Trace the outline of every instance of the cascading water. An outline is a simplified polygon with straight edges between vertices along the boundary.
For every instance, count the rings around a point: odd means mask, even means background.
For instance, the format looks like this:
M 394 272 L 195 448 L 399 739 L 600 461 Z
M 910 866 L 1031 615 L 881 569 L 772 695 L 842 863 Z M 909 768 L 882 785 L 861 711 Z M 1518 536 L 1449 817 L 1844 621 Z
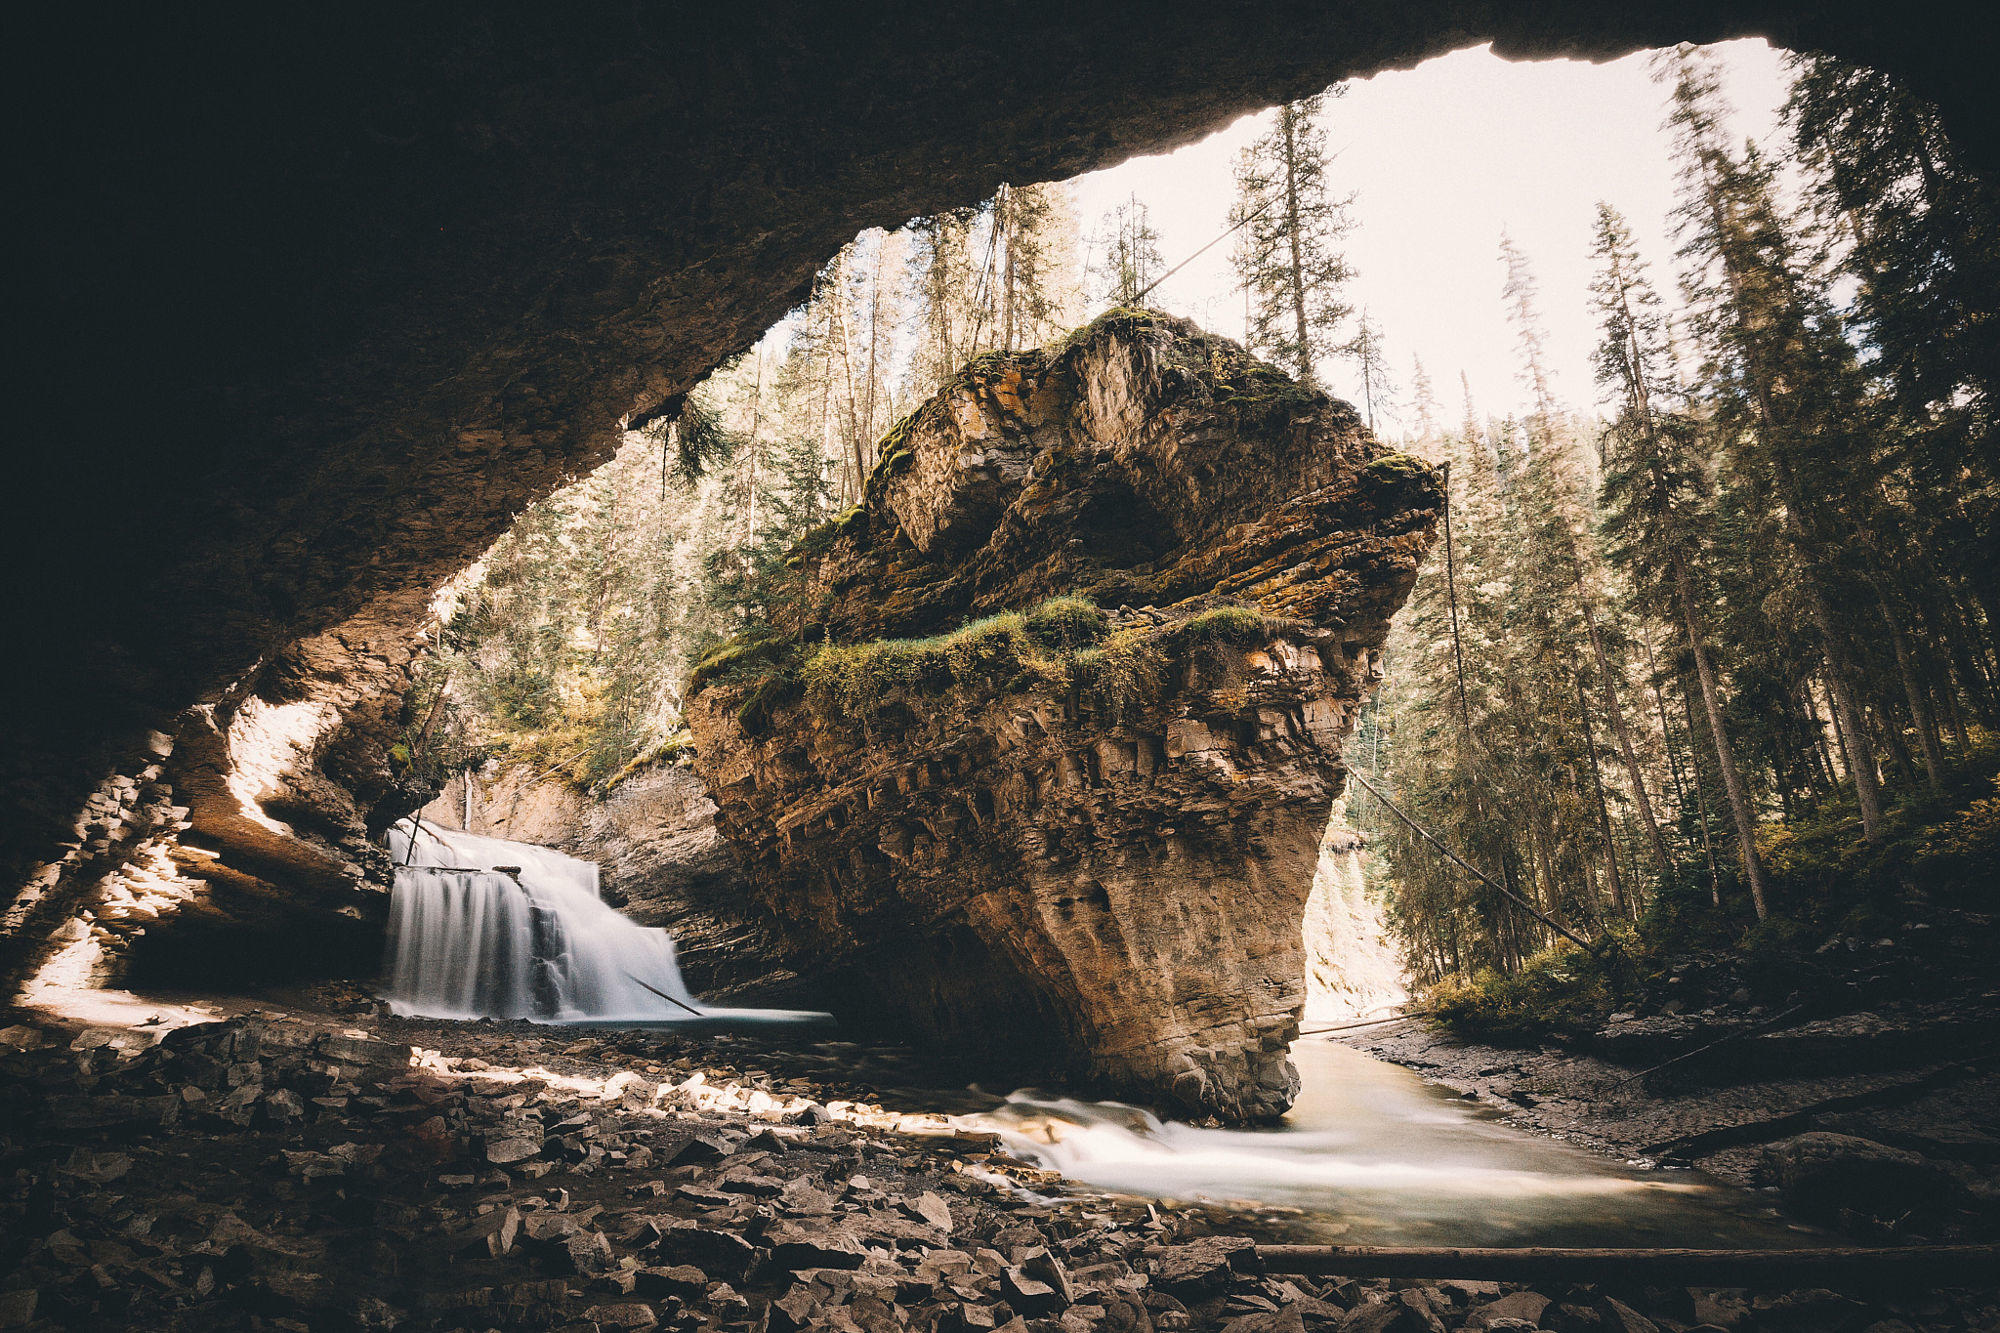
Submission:
M 1258 1130 L 1204 1128 L 1160 1120 L 1144 1109 L 1023 1090 L 989 1113 L 961 1118 L 966 1127 L 998 1132 L 1010 1153 L 1090 1186 L 1119 1193 L 1282 1210 L 1293 1219 L 1277 1225 L 1290 1240 L 1368 1244 L 1782 1246 L 1812 1242 L 1809 1234 L 1775 1220 L 1766 1201 L 1694 1175 L 1643 1171 L 1524 1133 L 1408 1072 L 1327 1041 L 1306 1039 L 1293 1047 L 1304 1092 L 1280 1127 Z
M 701 1005 L 683 983 L 671 937 L 663 930 L 642 927 L 601 901 L 597 865 L 542 847 L 402 821 L 389 831 L 390 848 L 397 864 L 390 911 L 386 1000 L 400 1015 L 455 1019 L 520 1018 L 553 1023 L 649 1024 L 702 1021 L 800 1022 L 825 1020 L 826 1015 L 788 1011 L 721 1009 Z

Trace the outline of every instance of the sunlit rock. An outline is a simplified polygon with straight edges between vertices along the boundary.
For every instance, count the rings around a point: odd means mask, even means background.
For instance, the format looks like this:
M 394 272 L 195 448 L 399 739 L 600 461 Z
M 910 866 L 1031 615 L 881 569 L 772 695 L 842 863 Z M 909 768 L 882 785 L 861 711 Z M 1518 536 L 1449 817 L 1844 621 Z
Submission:
M 886 437 L 864 504 L 806 540 L 795 557 L 800 592 L 772 636 L 734 641 L 697 665 L 689 706 L 701 773 L 759 902 L 808 968 L 933 1041 L 1049 1062 L 1100 1086 L 1193 1113 L 1250 1119 L 1282 1113 L 1298 1086 L 1286 1055 L 1305 997 L 1301 923 L 1331 805 L 1344 786 L 1339 750 L 1377 677 L 1389 618 L 1406 597 L 1439 516 L 1439 479 L 1426 465 L 1378 445 L 1348 409 L 1180 319 L 1116 310 L 1057 348 L 980 358 Z

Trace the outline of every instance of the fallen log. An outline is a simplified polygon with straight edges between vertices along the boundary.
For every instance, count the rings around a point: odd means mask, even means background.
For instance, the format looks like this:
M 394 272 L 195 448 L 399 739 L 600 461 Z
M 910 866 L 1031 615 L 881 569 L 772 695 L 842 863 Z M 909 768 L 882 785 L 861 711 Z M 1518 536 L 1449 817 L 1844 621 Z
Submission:
M 1922 1289 L 1943 1286 L 2000 1286 L 2000 1244 L 1882 1248 L 1849 1247 L 1783 1250 L 1407 1247 L 1258 1245 L 1255 1252 L 1268 1272 L 1285 1275 L 1482 1280 L 1525 1283 L 1552 1281 L 1739 1288 Z

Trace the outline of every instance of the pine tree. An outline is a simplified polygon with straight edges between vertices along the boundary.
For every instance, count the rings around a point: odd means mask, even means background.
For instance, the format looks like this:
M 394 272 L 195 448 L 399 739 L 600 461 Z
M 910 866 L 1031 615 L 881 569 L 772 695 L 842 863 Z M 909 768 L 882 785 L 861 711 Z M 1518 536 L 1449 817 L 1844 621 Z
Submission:
M 925 396 L 957 371 L 970 356 L 974 312 L 971 299 L 975 284 L 970 248 L 976 210 L 966 209 L 917 219 L 910 224 L 909 255 L 906 264 L 907 300 L 912 309 L 911 381 L 914 396 Z
M 1075 320 L 1078 305 L 1075 276 L 1075 216 L 1067 187 L 1058 183 L 1018 187 L 1003 186 L 993 201 L 991 223 L 999 237 L 1000 273 L 996 288 L 995 347 L 1005 352 L 1038 345 L 1066 330 Z
M 1151 223 L 1148 207 L 1134 195 L 1103 217 L 1096 243 L 1104 255 L 1096 267 L 1102 302 L 1116 307 L 1136 304 L 1159 278 L 1165 267 L 1158 245 L 1160 236 Z
M 1886 406 L 1879 473 L 1882 501 L 1891 520 L 1869 534 L 1888 573 L 1876 589 L 1932 784 L 1943 761 L 1937 727 L 1920 674 L 1942 679 L 1945 711 L 1955 713 L 1961 690 L 1994 721 L 1983 677 L 1962 645 L 1983 619 L 1988 650 L 2000 600 L 2000 449 L 1994 381 L 2000 374 L 2000 194 L 1960 164 L 1934 109 L 1911 96 L 1886 75 L 1820 55 L 1792 57 L 1795 82 L 1784 116 L 1810 173 L 1811 197 L 1822 223 L 1846 240 L 1840 267 L 1857 281 L 1852 322 Z M 1927 643 L 1899 631 L 1916 621 L 1928 626 Z
M 1340 353 L 1354 362 L 1366 420 L 1371 431 L 1376 429 L 1378 408 L 1386 418 L 1392 411 L 1394 395 L 1397 387 L 1388 368 L 1380 329 L 1364 310 L 1358 315 L 1355 335 L 1339 349 Z
M 1679 625 L 1696 668 L 1716 760 L 1737 832 L 1739 854 L 1758 919 L 1768 915 L 1765 877 L 1757 848 L 1755 814 L 1736 761 L 1702 611 L 1701 583 L 1712 483 L 1703 461 L 1704 440 L 1700 423 L 1681 408 L 1663 305 L 1648 280 L 1627 226 L 1613 208 L 1599 204 L 1596 239 L 1597 276 L 1592 288 L 1602 335 L 1594 360 L 1599 384 L 1614 394 L 1618 412 L 1604 434 L 1606 465 L 1603 489 L 1611 558 L 1627 572 L 1642 606 L 1667 623 Z
M 1681 173 L 1681 255 L 1690 264 L 1683 282 L 1704 346 L 1704 377 L 1711 388 L 1717 421 L 1734 436 L 1730 453 L 1741 479 L 1767 496 L 1760 508 L 1779 515 L 1783 539 L 1797 576 L 1796 592 L 1815 634 L 1848 755 L 1865 836 L 1872 842 L 1882 838 L 1882 799 L 1862 689 L 1863 671 L 1851 632 L 1836 608 L 1845 603 L 1840 575 L 1827 554 L 1861 514 L 1840 515 L 1840 501 L 1859 498 L 1851 477 L 1841 475 L 1852 444 L 1843 436 L 1863 416 L 1850 351 L 1776 205 L 1771 170 L 1752 147 L 1740 158 L 1729 150 L 1723 129 L 1728 113 L 1713 60 L 1690 47 L 1668 53 L 1659 73 L 1672 82 L 1671 115 Z
M 1337 245 L 1352 227 L 1347 211 L 1355 196 L 1336 197 L 1328 188 L 1326 136 L 1321 115 L 1326 98 L 1342 95 L 1340 88 L 1278 107 L 1272 128 L 1243 151 L 1235 168 L 1237 199 L 1232 219 L 1241 223 L 1234 261 L 1250 310 L 1247 344 L 1251 350 L 1289 369 L 1304 383 L 1317 385 L 1319 363 L 1341 350 L 1339 327 L 1352 311 L 1341 290 L 1353 274 Z
M 1427 460 L 1434 459 L 1436 447 L 1441 439 L 1439 416 L 1441 409 L 1433 384 L 1424 366 L 1422 358 L 1413 356 L 1411 384 L 1411 404 L 1415 417 L 1416 434 L 1415 439 L 1421 453 Z

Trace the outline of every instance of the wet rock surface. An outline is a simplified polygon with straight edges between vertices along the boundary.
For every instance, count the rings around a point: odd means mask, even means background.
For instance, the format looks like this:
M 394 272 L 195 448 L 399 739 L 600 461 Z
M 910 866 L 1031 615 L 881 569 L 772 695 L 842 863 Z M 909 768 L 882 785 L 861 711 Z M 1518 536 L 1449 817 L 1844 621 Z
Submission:
M 864 504 L 798 549 L 800 594 L 780 611 L 777 637 L 742 641 L 698 664 L 689 710 L 700 772 L 762 908 L 784 940 L 857 1009 L 887 1010 L 941 1046 L 985 1047 L 1180 1113 L 1246 1120 L 1282 1113 L 1298 1089 L 1286 1056 L 1305 996 L 1301 922 L 1332 804 L 1345 785 L 1339 751 L 1380 671 L 1380 646 L 1433 538 L 1442 494 L 1432 469 L 1373 440 L 1351 410 L 1179 318 L 1115 310 L 1052 349 L 982 357 L 888 434 Z
M 52 1026 L 40 1018 L 1 1031 L 0 1327 L 44 1329 L 565 1329 L 918 1330 L 1032 1333 L 1468 1329 L 1635 1330 L 1977 1329 L 1996 1314 L 1990 1293 L 1915 1294 L 1878 1304 L 1822 1292 L 1756 1295 L 1685 1289 L 1520 1288 L 1485 1282 L 1366 1282 L 1264 1274 L 1251 1243 L 1265 1234 L 1257 1218 L 1070 1192 L 934 1112 L 899 1112 L 867 1097 L 845 1072 L 904 1079 L 924 1067 L 896 1049 L 835 1042 L 785 1052 L 741 1040 L 694 1043 L 655 1034 L 532 1031 L 523 1025 L 410 1023 L 317 1011 L 269 1011 L 168 1032 Z

